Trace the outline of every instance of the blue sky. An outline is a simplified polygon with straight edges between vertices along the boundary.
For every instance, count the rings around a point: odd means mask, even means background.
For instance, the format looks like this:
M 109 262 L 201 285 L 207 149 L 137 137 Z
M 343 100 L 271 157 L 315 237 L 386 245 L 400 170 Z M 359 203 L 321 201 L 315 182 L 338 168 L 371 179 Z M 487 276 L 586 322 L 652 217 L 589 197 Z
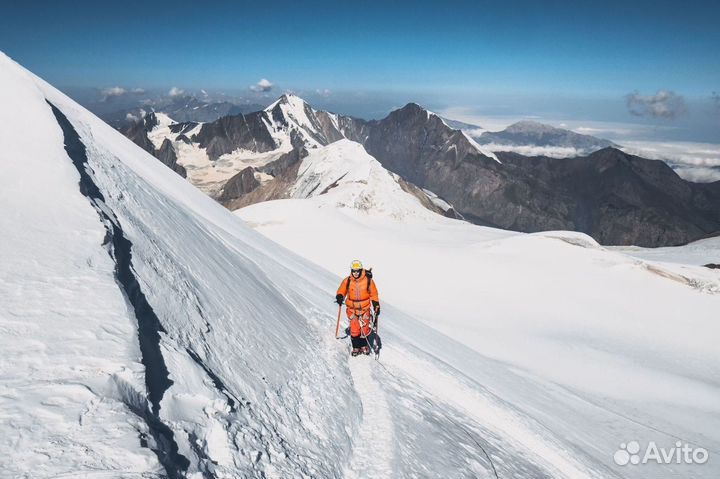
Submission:
M 262 95 L 273 97 L 285 90 L 307 93 L 324 106 L 363 116 L 377 116 L 408 101 L 419 101 L 435 109 L 466 108 L 479 114 L 625 121 L 668 124 L 668 118 L 641 118 L 628 112 L 625 95 L 634 92 L 649 97 L 662 90 L 673 91 L 689 105 L 679 121 L 694 124 L 712 120 L 719 107 L 711 95 L 720 91 L 720 2 L 609 2 L 575 0 L 563 2 L 518 0 L 514 2 L 391 2 L 132 2 L 18 2 L 3 7 L 0 23 L 0 48 L 25 66 L 59 87 L 166 89 L 172 87 L 232 92 L 253 97 L 248 87 L 266 77 L 275 87 Z M 720 130 L 716 128 L 701 136 L 705 139 Z

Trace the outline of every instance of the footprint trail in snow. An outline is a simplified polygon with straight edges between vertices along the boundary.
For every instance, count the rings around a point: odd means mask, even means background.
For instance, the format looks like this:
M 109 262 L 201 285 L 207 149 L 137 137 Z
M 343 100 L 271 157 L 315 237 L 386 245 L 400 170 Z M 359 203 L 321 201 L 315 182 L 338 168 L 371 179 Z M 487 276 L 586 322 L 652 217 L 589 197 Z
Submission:
M 359 356 L 350 360 L 350 368 L 354 384 L 362 403 L 362 416 L 359 430 L 353 442 L 353 453 L 350 462 L 345 471 L 344 477 L 361 477 L 369 479 L 393 477 L 394 443 L 394 427 L 388 404 L 384 392 L 377 381 L 373 376 L 374 361 L 369 357 Z

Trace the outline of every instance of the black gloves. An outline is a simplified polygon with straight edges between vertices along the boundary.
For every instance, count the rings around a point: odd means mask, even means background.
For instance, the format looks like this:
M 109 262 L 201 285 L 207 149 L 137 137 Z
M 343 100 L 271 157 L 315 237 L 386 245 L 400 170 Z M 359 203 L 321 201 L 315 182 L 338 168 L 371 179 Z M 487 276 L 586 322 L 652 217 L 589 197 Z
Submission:
M 335 300 L 338 305 L 342 305 L 343 304 L 344 296 L 340 294 L 337 294 Z
M 372 272 L 372 268 L 365 270 L 365 274 L 369 281 L 370 280 L 371 280 L 373 276 Z
M 380 306 L 379 302 L 373 300 L 372 303 L 374 310 L 376 319 L 378 316 L 379 318 L 380 310 Z

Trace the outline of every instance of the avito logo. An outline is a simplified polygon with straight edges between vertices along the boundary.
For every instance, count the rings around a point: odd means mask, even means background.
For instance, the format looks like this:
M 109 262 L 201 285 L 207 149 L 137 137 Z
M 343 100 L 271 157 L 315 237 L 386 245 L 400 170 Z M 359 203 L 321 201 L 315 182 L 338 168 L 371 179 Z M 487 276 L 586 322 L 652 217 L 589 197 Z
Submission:
M 641 451 L 641 444 L 637 441 L 631 441 L 629 442 L 620 444 L 620 448 L 616 451 L 613 457 L 616 464 L 620 466 L 645 464 L 653 462 L 657 464 L 703 464 L 707 462 L 708 458 L 708 451 L 703 448 L 694 448 L 688 444 L 678 440 L 673 447 L 667 448 L 659 447 L 654 441 L 650 441 L 644 451 Z

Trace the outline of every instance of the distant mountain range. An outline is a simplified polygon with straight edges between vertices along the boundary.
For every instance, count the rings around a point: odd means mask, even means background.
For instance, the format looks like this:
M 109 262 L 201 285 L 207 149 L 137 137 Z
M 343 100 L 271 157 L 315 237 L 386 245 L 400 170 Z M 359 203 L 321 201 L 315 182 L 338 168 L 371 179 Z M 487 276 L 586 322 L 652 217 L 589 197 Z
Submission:
M 263 108 L 262 105 L 250 103 L 242 104 L 225 101 L 204 100 L 191 95 L 183 95 L 149 100 L 130 108 L 125 108 L 114 111 L 98 113 L 102 119 L 116 128 L 126 128 L 129 124 L 140 121 L 148 112 L 156 111 L 165 113 L 174 120 L 180 122 L 190 121 L 199 122 L 211 122 L 225 116 L 229 116 L 256 111 Z
M 586 154 L 608 147 L 620 147 L 611 141 L 594 137 L 589 135 L 579 134 L 567 129 L 558 128 L 545 124 L 533 121 L 519 121 L 498 132 L 484 132 L 474 137 L 478 143 L 486 145 L 495 151 L 514 151 L 525 154 L 535 152 L 553 153 L 553 156 L 562 157 Z
M 667 164 L 622 153 L 611 142 L 532 122 L 520 122 L 501 132 L 480 135 L 478 142 L 460 129 L 453 128 L 448 121 L 412 102 L 383 119 L 368 121 L 314 109 L 297 96 L 285 95 L 263 110 L 226 117 L 206 123 L 176 121 L 166 114 L 152 113 L 123 133 L 182 175 L 182 167 L 191 182 L 232 209 L 268 199 L 291 197 L 304 158 L 342 139 L 361 144 L 367 153 L 404 183 L 404 187 L 432 209 L 447 203 L 441 213 L 461 217 L 476 223 L 527 232 L 562 229 L 586 232 L 604 244 L 655 246 L 681 244 L 720 232 L 720 183 L 698 184 L 682 180 Z M 545 156 L 529 157 L 510 152 L 490 151 L 499 140 L 512 146 L 529 142 L 537 146 L 572 148 L 594 152 L 569 160 Z

